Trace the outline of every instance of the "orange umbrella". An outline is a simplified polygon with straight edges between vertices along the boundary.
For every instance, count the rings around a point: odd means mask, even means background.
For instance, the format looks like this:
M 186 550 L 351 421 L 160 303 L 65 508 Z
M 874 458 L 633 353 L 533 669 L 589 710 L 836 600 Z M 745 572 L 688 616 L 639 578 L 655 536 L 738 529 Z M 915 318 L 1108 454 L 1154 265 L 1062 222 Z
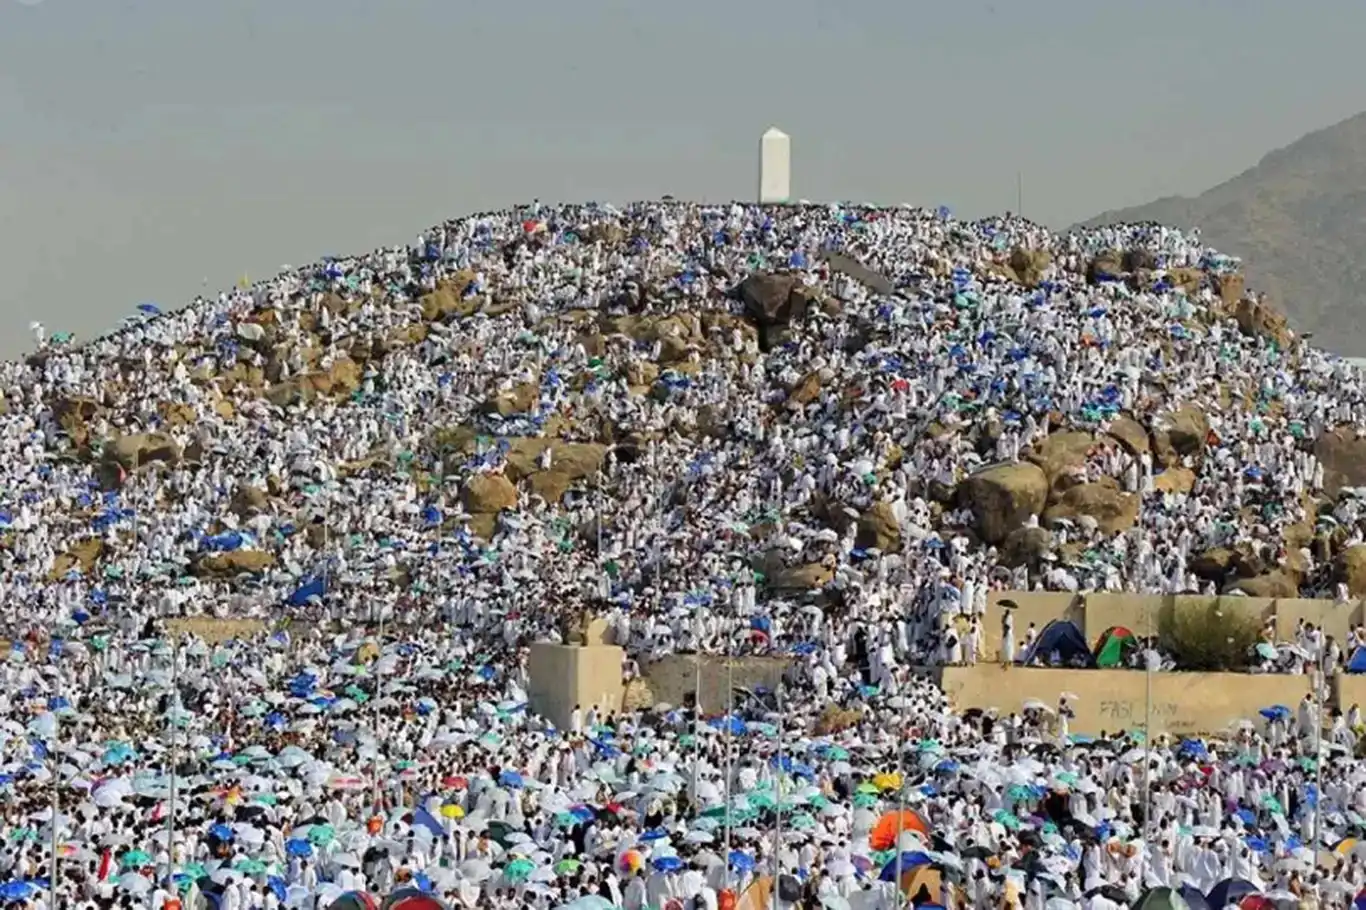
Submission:
M 891 849 L 897 845 L 901 832 L 911 830 L 928 836 L 929 828 L 924 819 L 914 810 L 895 810 L 886 813 L 877 821 L 870 835 L 870 846 L 877 851 Z

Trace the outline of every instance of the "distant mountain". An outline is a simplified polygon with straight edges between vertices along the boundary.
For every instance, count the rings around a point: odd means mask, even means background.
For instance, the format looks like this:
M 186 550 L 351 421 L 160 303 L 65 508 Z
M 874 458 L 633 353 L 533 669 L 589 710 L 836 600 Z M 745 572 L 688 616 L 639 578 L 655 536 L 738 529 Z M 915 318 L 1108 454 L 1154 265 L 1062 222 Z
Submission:
M 1243 259 L 1251 287 L 1266 292 L 1299 332 L 1313 332 L 1312 344 L 1349 356 L 1366 356 L 1366 213 L 1366 116 L 1365 112 L 1304 137 L 1267 155 L 1254 167 L 1194 198 L 1168 197 L 1137 207 L 1103 213 L 1085 224 L 1153 221 L 1180 228 L 1200 227 L 1205 244 Z

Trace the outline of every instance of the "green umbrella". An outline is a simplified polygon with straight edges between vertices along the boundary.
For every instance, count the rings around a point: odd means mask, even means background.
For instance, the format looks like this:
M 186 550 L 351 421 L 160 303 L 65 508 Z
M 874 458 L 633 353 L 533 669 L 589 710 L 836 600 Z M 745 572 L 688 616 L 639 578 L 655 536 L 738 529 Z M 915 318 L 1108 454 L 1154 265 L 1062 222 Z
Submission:
M 232 868 L 237 871 L 249 876 L 260 875 L 265 874 L 267 868 L 265 863 L 257 859 L 251 858 L 244 858 L 235 863 Z
M 879 800 L 875 795 L 867 793 L 855 794 L 853 801 L 854 808 L 873 808 L 878 804 Z
M 814 817 L 807 813 L 799 813 L 791 817 L 789 824 L 792 829 L 800 831 L 811 830 L 815 828 L 817 823 Z
M 559 861 L 553 868 L 554 872 L 558 875 L 567 875 L 577 871 L 581 866 L 581 862 L 576 859 L 570 858 Z
M 844 748 L 840 746 L 831 746 L 827 751 L 827 756 L 833 760 L 845 760 L 849 758 L 850 753 Z
M 535 864 L 525 858 L 518 858 L 509 863 L 502 872 L 509 883 L 518 884 L 526 881 L 535 868 Z
M 133 850 L 126 853 L 121 857 L 120 862 L 121 866 L 126 869 L 143 867 L 152 864 L 152 859 L 149 854 L 141 850 Z
M 313 825 L 309 827 L 307 835 L 308 841 L 313 845 L 319 847 L 324 847 L 331 843 L 335 837 L 335 830 L 332 825 L 324 824 L 319 825 Z

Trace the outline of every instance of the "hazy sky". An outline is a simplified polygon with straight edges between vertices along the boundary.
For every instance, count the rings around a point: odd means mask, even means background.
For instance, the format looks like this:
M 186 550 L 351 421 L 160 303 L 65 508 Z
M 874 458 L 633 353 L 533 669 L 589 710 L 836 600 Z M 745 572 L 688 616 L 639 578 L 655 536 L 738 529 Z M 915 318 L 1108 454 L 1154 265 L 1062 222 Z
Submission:
M 444 217 L 530 200 L 625 200 L 666 195 L 712 200 L 753 197 L 759 134 L 773 123 L 793 136 L 793 192 L 798 198 L 946 204 L 966 216 L 1014 208 L 1017 169 L 1024 174 L 1024 213 L 1056 226 L 1162 195 L 1197 192 L 1255 163 L 1264 152 L 1365 108 L 1357 58 L 1366 12 L 1361 0 L 1144 0 L 1140 3 L 1067 0 L 688 0 L 560 0 L 382 0 L 0 0 L 0 355 L 23 348 L 31 318 L 85 337 L 103 330 L 144 300 L 177 306 L 198 292 L 327 255 L 405 241 Z

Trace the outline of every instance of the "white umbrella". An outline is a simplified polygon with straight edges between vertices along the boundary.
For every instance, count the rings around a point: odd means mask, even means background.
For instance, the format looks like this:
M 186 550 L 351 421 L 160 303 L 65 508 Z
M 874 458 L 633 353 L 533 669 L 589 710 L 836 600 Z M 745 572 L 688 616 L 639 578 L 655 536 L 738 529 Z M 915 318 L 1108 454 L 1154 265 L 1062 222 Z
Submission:
M 143 895 L 151 891 L 152 883 L 148 878 L 135 872 L 129 872 L 120 876 L 118 880 L 119 887 L 135 895 Z

